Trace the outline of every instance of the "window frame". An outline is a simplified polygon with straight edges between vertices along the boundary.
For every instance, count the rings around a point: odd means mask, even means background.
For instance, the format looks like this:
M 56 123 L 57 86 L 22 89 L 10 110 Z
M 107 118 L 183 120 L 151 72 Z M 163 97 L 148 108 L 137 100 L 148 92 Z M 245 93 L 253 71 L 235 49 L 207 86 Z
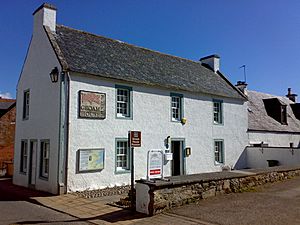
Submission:
M 184 98 L 183 94 L 175 93 L 170 93 L 170 110 L 171 118 L 171 122 L 177 122 L 181 123 L 181 121 L 184 116 Z M 177 119 L 173 117 L 173 97 L 179 98 L 179 105 L 180 103 L 179 110 L 179 118 Z
M 26 89 L 25 91 L 24 89 L 23 96 L 23 108 L 22 119 L 24 120 L 28 120 L 29 118 L 30 102 L 30 89 Z
M 48 139 L 42 139 L 44 140 L 40 140 L 40 164 L 39 162 L 40 167 L 40 171 L 39 176 L 41 179 L 48 180 L 49 176 L 50 168 L 50 140 Z M 47 166 L 48 164 L 48 169 L 47 173 L 44 173 L 44 164 L 45 166 L 44 159 L 44 153 L 43 144 L 48 144 L 48 156 L 47 160 L 48 160 Z
M 133 109 L 132 98 L 133 100 L 132 93 L 132 87 L 121 85 L 117 85 L 116 83 L 115 88 L 115 117 L 118 119 L 133 119 Z M 124 90 L 128 91 L 128 99 L 129 97 L 127 104 L 128 102 L 128 106 L 127 108 L 128 112 L 127 115 L 123 116 L 119 113 L 118 112 L 118 90 Z
M 287 125 L 287 105 L 281 105 L 280 108 L 281 122 L 281 124 L 286 125 Z
M 21 142 L 21 147 L 20 164 L 20 173 L 25 174 L 27 174 L 28 164 L 28 140 L 22 139 Z M 24 146 L 23 143 L 26 144 L 26 147 L 24 150 L 23 146 Z M 26 154 L 24 154 L 24 151 L 26 149 Z
M 115 141 L 115 174 L 119 174 L 130 173 L 131 171 L 131 162 L 132 164 L 131 157 L 131 150 L 129 145 L 128 138 L 116 138 Z M 127 164 L 128 164 L 127 167 L 129 169 L 118 169 L 119 167 L 117 166 L 118 148 L 118 142 L 127 142 L 127 158 L 126 156 Z
M 213 124 L 216 125 L 224 125 L 223 106 L 223 100 L 215 99 L 213 99 Z M 217 112 L 215 110 L 215 103 L 219 104 L 219 110 L 221 111 Z M 220 114 L 218 116 L 218 121 L 215 121 L 215 112 Z
M 224 139 L 214 139 L 213 144 L 213 148 L 214 160 L 214 164 L 217 165 L 224 165 L 225 163 L 225 148 Z M 220 149 L 219 152 L 219 157 L 221 157 L 221 160 L 217 161 L 216 158 L 216 144 L 217 142 L 222 143 L 221 154 L 220 156 Z

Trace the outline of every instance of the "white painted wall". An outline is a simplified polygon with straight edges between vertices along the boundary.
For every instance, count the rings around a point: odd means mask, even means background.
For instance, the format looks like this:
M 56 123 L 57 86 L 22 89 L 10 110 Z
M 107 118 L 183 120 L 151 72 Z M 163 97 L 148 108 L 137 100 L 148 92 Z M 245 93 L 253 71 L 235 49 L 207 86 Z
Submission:
M 246 104 L 242 102 L 213 96 L 198 95 L 185 92 L 177 92 L 184 95 L 184 115 L 187 119 L 187 123 L 183 126 L 181 123 L 171 122 L 170 95 L 170 90 L 152 87 L 140 86 L 101 79 L 94 76 L 81 75 L 72 73 L 70 85 L 70 133 L 68 167 L 68 191 L 72 191 L 101 188 L 109 186 L 130 184 L 130 174 L 115 174 L 115 138 L 126 138 L 128 130 L 138 130 L 142 131 L 142 147 L 135 150 L 135 179 L 146 178 L 146 159 L 147 151 L 151 149 L 165 149 L 164 141 L 167 136 L 171 136 L 171 138 L 184 138 L 186 146 L 192 147 L 192 155 L 185 159 L 187 174 L 216 171 L 221 171 L 221 166 L 214 164 L 214 158 L 213 139 L 224 139 L 225 149 L 225 165 L 234 166 L 248 142 L 246 133 L 248 121 L 247 116 Z M 105 120 L 94 120 L 78 118 L 78 92 L 82 90 L 106 93 L 106 114 L 107 116 Z M 76 152 L 80 149 L 86 148 L 105 148 L 105 167 L 101 172 L 89 173 L 76 173 Z M 129 86 L 133 88 L 133 120 L 115 119 L 115 84 L 124 85 Z M 213 98 L 224 100 L 223 108 L 224 112 L 224 125 L 213 125 Z M 170 161 L 164 168 L 165 176 L 170 176 Z
M 34 27 L 34 31 L 30 45 L 17 88 L 17 104 L 16 127 L 14 162 L 14 172 L 13 181 L 15 185 L 28 186 L 28 174 L 20 174 L 20 162 L 21 140 L 24 139 L 28 140 L 28 144 L 30 139 L 37 139 L 38 143 L 37 160 L 36 189 L 53 193 L 57 193 L 57 170 L 58 156 L 57 152 L 58 148 L 59 124 L 59 98 L 60 94 L 59 87 L 59 82 L 54 84 L 50 81 L 49 73 L 56 65 L 61 70 L 59 63 L 56 58 L 55 54 L 42 27 Z M 50 169 L 48 181 L 40 178 L 39 179 L 40 152 L 40 139 L 50 139 Z M 29 120 L 22 120 L 23 106 L 23 95 L 25 90 L 30 89 L 30 101 Z
M 291 142 L 294 144 L 294 147 L 300 147 L 300 134 L 293 134 L 281 133 L 261 132 L 248 131 L 249 143 L 250 144 L 257 143 L 261 143 L 263 140 L 263 142 L 268 144 L 271 147 L 289 147 Z
M 268 167 L 268 163 L 267 160 L 277 160 L 279 161 L 279 165 L 288 166 L 295 166 L 300 164 L 300 149 L 298 148 L 293 149 L 287 148 L 271 148 L 251 147 L 247 147 L 247 167 L 250 168 L 263 168 Z

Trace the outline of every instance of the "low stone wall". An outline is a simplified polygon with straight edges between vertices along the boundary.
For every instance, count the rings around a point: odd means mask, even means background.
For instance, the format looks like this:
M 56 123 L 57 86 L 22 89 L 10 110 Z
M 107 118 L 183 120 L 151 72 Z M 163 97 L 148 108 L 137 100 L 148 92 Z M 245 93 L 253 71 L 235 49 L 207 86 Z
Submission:
M 169 180 L 152 182 L 141 180 L 137 181 L 136 190 L 136 211 L 150 215 L 155 215 L 173 207 L 179 206 L 218 195 L 234 192 L 242 192 L 263 184 L 276 182 L 294 177 L 300 175 L 300 167 L 293 168 L 279 167 L 274 168 L 269 168 L 261 170 L 234 171 L 230 172 L 225 172 L 191 175 L 175 177 L 170 177 Z

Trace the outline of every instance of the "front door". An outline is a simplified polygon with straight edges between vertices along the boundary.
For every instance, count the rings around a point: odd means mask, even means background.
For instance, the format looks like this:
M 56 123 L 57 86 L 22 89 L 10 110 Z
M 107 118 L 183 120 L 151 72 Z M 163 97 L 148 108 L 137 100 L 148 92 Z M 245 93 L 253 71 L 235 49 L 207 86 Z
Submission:
M 29 181 L 29 183 L 28 181 L 30 187 L 34 187 L 36 182 L 37 163 L 37 141 L 35 140 L 31 140 L 30 143 L 30 151 L 29 174 L 29 178 L 28 176 Z
M 183 150 L 184 142 L 180 140 L 172 140 L 171 143 L 171 150 L 173 154 L 172 167 L 172 176 L 184 175 L 184 157 Z

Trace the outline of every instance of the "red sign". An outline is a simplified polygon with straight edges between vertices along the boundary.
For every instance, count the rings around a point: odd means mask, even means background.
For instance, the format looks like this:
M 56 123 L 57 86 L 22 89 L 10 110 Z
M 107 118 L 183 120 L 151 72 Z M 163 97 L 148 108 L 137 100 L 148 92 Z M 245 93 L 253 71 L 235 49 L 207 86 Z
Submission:
M 141 132 L 139 131 L 130 131 L 130 135 L 129 136 L 130 138 L 129 143 L 130 141 L 130 146 L 133 147 L 141 147 Z
M 156 169 L 154 170 L 150 170 L 150 175 L 156 175 L 161 174 L 161 170 L 160 169 Z

